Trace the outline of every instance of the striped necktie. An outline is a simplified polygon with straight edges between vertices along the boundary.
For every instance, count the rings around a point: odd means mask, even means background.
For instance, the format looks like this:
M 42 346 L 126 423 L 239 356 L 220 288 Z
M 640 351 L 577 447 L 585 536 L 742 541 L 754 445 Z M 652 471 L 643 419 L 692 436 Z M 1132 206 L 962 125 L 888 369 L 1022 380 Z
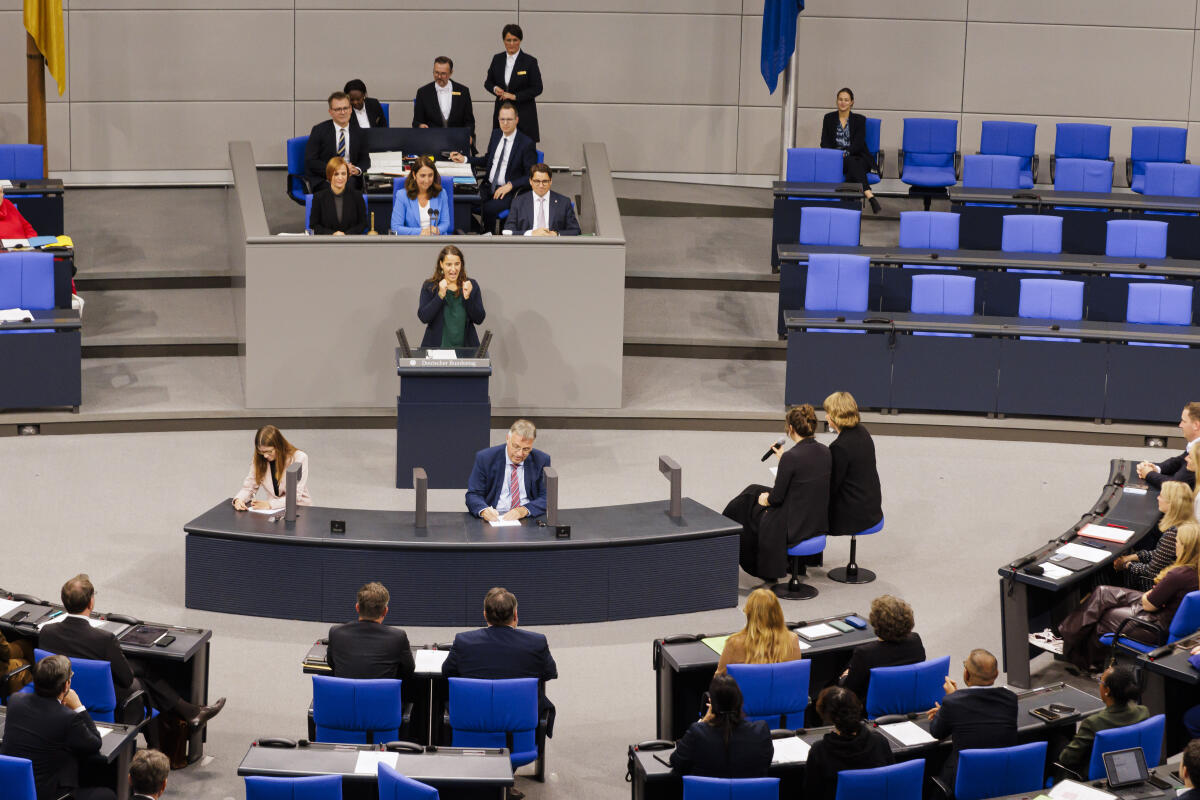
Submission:
M 337 151 L 338 156 L 348 161 L 346 141 L 346 130 L 343 128 L 339 128 Z
M 514 464 L 511 467 L 511 471 L 509 479 L 510 505 L 509 511 L 520 506 L 520 493 L 518 479 L 518 465 Z
M 498 183 L 502 177 L 502 166 L 506 157 L 509 143 L 510 140 L 502 137 L 502 145 L 500 153 L 493 167 L 492 174 L 489 179 L 489 181 L 493 187 L 498 185 Z

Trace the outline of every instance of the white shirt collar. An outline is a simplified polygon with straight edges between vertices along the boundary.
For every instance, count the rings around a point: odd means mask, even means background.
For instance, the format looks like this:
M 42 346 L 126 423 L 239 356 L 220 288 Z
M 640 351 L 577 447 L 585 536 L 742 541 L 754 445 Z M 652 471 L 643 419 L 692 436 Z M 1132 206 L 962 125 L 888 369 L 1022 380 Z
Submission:
M 436 91 L 440 93 L 448 93 L 452 91 L 453 85 L 451 81 L 447 81 L 445 87 L 439 86 L 435 80 L 434 85 Z
M 520 49 L 515 53 L 510 55 L 506 53 L 506 60 L 510 63 L 515 62 L 516 58 L 520 55 L 521 51 Z
M 348 134 L 350 127 L 349 121 L 346 126 L 340 126 L 334 121 L 335 130 L 345 130 Z
M 69 617 L 73 617 L 85 620 L 90 622 L 90 616 L 85 612 L 77 614 L 69 613 L 66 615 Z

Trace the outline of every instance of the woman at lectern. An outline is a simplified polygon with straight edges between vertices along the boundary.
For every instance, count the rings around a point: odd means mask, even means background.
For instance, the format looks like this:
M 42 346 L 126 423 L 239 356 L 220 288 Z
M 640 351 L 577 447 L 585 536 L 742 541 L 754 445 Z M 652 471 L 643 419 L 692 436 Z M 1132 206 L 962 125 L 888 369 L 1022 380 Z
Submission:
M 301 465 L 297 483 L 297 505 L 312 506 L 312 501 L 307 489 L 309 473 L 309 462 L 307 454 L 293 446 L 274 425 L 267 425 L 260 428 L 255 435 L 255 450 L 250 468 L 241 489 L 234 497 L 232 502 L 235 509 L 241 511 L 249 509 L 280 509 L 286 506 L 286 470 L 293 464 Z M 262 501 L 255 499 L 261 489 L 265 497 Z
M 451 349 L 461 347 L 474 347 L 480 345 L 475 325 L 483 323 L 486 315 L 478 282 L 467 278 L 463 253 L 456 246 L 448 245 L 441 250 L 433 275 L 422 286 L 419 299 L 418 317 L 427 327 L 420 347 Z
M 815 536 L 827 534 L 831 470 L 831 455 L 829 449 L 814 438 L 817 425 L 815 411 L 810 404 L 792 407 L 787 411 L 785 433 L 796 445 L 784 453 L 781 443 L 772 448 L 779 460 L 774 487 L 751 484 L 727 505 L 722 514 L 743 525 L 739 560 L 743 570 L 770 583 L 787 574 L 789 547 Z

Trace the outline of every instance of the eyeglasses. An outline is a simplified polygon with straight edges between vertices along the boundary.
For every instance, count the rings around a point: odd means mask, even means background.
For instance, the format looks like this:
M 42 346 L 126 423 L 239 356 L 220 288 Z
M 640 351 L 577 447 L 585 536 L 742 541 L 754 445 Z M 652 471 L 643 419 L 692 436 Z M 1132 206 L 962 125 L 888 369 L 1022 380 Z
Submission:
M 547 185 L 551 184 L 551 179 L 531 179 L 531 184 L 536 185 Z

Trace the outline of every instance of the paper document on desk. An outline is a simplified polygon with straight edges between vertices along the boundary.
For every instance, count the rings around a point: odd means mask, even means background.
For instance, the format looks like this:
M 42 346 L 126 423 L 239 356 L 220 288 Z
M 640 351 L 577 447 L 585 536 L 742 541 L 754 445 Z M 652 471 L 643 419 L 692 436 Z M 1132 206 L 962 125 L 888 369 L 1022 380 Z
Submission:
M 797 763 L 806 762 L 811 746 L 800 737 L 792 736 L 784 738 L 772 740 L 773 747 L 772 764 L 783 763 Z
M 800 628 L 795 632 L 803 639 L 811 640 L 816 640 L 838 635 L 840 631 L 825 623 L 818 623 L 818 624 Z
M 1087 538 L 1100 540 L 1123 544 L 1135 534 L 1133 530 L 1126 528 L 1122 528 L 1106 525 L 1088 524 L 1078 531 L 1078 535 Z
M 494 527 L 499 527 L 520 526 L 521 524 L 520 520 L 511 520 L 497 519 L 488 523 Z
M 16 600 L 0 599 L 0 617 L 4 617 L 16 609 L 23 605 L 23 601 Z
M 407 172 L 403 160 L 404 156 L 402 151 L 384 151 L 370 154 L 371 164 L 367 171 L 367 175 L 391 175 L 400 176 Z
M 1108 793 L 1084 784 L 1069 780 L 1063 780 L 1058 783 L 1048 792 L 1048 796 L 1056 800 L 1115 800 L 1116 795 Z
M 281 514 L 285 512 L 285 508 L 267 508 L 263 509 L 257 508 L 247 508 L 250 512 L 259 514 L 270 515 Z
M 18 247 L 28 247 L 29 243 L 28 239 L 20 238 L 15 238 L 11 239 L 0 239 L 0 244 L 6 249 L 10 249 Z
M 5 179 L 0 179 L 0 188 L 5 189 L 9 189 L 13 187 L 12 181 Z
M 702 642 L 716 653 L 720 655 L 723 651 L 726 643 L 732 634 L 729 635 L 708 637 L 701 640 Z
M 64 613 L 52 619 L 41 622 L 37 625 L 38 631 L 48 625 L 58 623 L 66 619 L 68 615 Z M 104 626 L 106 621 L 105 620 L 92 617 L 89 617 L 87 621 L 94 628 L 99 628 Z
M 1071 570 L 1066 569 L 1050 562 L 1044 562 L 1040 565 L 1043 570 L 1043 577 L 1053 580 L 1059 580 L 1072 574 Z
M 414 654 L 415 672 L 422 674 L 440 674 L 443 664 L 449 655 L 449 651 L 439 650 L 417 650 Z
M 38 236 L 29 239 L 28 242 L 31 247 L 43 247 L 47 245 L 55 244 L 57 241 L 57 236 Z
M 452 360 L 457 359 L 457 352 L 453 349 L 429 349 L 426 354 L 426 359 Z
M 443 177 L 465 177 L 474 178 L 474 173 L 473 168 L 469 162 L 462 163 L 439 160 L 434 163 L 438 172 Z
M 354 771 L 357 774 L 378 775 L 378 764 L 383 763 L 394 769 L 398 760 L 398 753 L 371 751 L 359 751 Z
M 1122 494 L 1146 495 L 1147 489 L 1143 487 L 1125 486 L 1122 490 Z
M 911 721 L 881 725 L 877 727 L 905 746 L 914 746 L 936 742 L 934 737 L 915 723 Z
M 31 311 L 18 308 L 0 310 L 0 323 L 7 322 L 13 322 L 32 321 L 33 317 Z
M 1068 543 L 1061 546 L 1056 552 L 1072 557 L 1079 558 L 1092 563 L 1099 563 L 1113 555 L 1106 550 L 1075 543 Z
M 114 731 L 114 729 L 97 723 L 96 726 L 98 732 L 102 739 L 105 735 L 106 736 Z

